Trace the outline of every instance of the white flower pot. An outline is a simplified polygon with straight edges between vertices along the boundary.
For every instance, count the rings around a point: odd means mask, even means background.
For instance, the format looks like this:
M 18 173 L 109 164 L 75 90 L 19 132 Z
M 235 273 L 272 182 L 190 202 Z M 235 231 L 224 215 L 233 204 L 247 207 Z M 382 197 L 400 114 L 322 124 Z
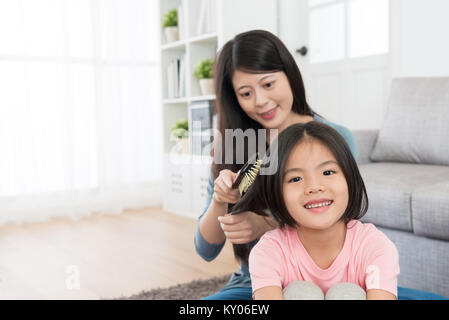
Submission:
M 178 35 L 178 27 L 165 27 L 164 30 L 166 38 L 167 43 L 174 42 L 174 41 L 178 41 L 179 36 Z
M 178 138 L 178 139 L 172 151 L 173 152 L 177 154 L 186 154 L 190 153 L 190 141 L 189 137 L 185 137 L 181 138 Z
M 202 94 L 202 95 L 206 96 L 207 95 L 212 95 L 216 94 L 214 92 L 213 79 L 211 78 L 207 79 L 200 79 L 199 82 Z

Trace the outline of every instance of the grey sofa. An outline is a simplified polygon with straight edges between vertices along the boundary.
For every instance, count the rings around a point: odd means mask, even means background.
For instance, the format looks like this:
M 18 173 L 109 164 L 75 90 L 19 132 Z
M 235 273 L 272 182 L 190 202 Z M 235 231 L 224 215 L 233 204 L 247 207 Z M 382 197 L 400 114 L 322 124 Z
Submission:
M 362 221 L 373 223 L 395 243 L 399 251 L 400 267 L 399 285 L 432 292 L 449 297 L 449 78 L 404 78 L 393 80 L 386 118 L 380 130 L 355 131 L 357 147 L 357 161 L 366 186 L 369 199 L 369 209 Z

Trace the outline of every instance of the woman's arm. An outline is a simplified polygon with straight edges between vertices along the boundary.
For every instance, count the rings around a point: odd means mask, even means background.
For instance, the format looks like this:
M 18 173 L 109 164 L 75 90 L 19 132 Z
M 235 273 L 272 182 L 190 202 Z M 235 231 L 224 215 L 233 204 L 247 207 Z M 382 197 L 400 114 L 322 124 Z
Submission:
M 281 288 L 277 286 L 270 286 L 268 287 L 264 287 L 259 289 L 254 292 L 254 300 L 283 300 L 283 294 Z
M 227 212 L 227 203 L 221 203 L 217 201 L 212 196 L 212 200 L 209 207 L 203 216 L 200 220 L 199 225 L 200 232 L 203 237 L 208 243 L 213 244 L 222 244 L 225 240 L 225 235 L 223 231 L 220 226 L 218 219 L 219 216 L 224 216 Z
M 228 203 L 235 203 L 240 199 L 240 195 L 238 189 L 232 189 L 232 183 L 236 175 L 236 174 L 229 170 L 221 170 L 219 175 L 215 181 L 211 181 L 208 187 L 208 191 L 211 196 L 211 200 L 208 208 L 199 221 L 199 230 L 204 240 L 211 244 L 222 244 L 225 240 L 225 235 L 218 220 L 218 217 L 223 216 L 227 213 Z
M 279 225 L 272 217 L 264 217 L 251 211 L 246 211 L 246 212 L 233 215 L 228 214 L 221 218 L 220 219 L 221 227 L 224 232 L 227 239 L 234 244 L 244 244 L 252 242 L 252 241 L 261 237 L 268 231 L 272 230 L 278 227 Z

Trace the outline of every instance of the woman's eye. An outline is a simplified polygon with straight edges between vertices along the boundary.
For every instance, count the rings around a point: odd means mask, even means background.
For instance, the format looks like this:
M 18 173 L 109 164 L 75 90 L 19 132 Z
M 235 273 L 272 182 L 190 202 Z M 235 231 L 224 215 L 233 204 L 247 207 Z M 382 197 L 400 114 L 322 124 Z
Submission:
M 327 170 L 322 173 L 325 175 L 331 175 L 337 173 L 335 171 L 331 170 Z
M 271 88 L 274 84 L 274 82 L 271 82 L 264 85 L 268 88 Z
M 241 96 L 244 97 L 249 97 L 250 93 L 251 92 L 245 92 L 247 93 L 242 93 Z
M 295 177 L 291 179 L 287 182 L 289 183 L 302 181 L 301 180 L 303 179 L 300 177 Z

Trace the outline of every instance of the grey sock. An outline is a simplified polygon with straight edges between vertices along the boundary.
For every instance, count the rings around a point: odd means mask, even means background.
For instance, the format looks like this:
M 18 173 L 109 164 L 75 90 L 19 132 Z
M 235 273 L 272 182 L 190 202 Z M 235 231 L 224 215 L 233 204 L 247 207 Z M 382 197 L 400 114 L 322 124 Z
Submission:
M 285 300 L 324 300 L 324 294 L 318 286 L 312 282 L 300 281 L 294 281 L 287 286 L 283 291 L 283 295 Z
M 325 296 L 325 300 L 366 300 L 366 293 L 361 287 L 356 284 L 352 283 L 339 283 L 330 288 L 327 292 Z

